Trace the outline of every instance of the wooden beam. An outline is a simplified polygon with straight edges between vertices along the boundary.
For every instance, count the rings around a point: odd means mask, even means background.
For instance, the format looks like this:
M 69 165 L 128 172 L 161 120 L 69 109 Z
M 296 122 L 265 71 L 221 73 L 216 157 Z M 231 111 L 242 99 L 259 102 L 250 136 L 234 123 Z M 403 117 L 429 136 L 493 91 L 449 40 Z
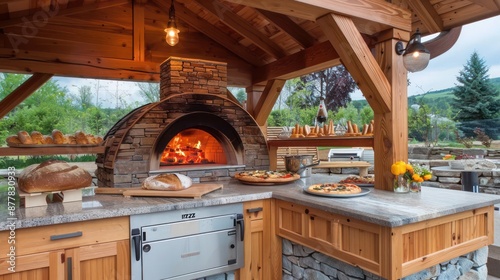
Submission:
M 144 23 L 145 13 L 144 4 L 139 3 L 140 0 L 136 0 L 133 4 L 133 60 L 142 62 L 145 61 L 145 27 Z
M 307 48 L 312 46 L 316 43 L 316 39 L 303 29 L 286 15 L 276 13 L 260 9 L 257 9 L 258 12 L 265 17 L 272 23 L 290 36 L 300 45 L 304 48 Z
M 52 74 L 47 74 L 35 73 L 27 80 L 7 96 L 0 101 L 0 119 L 2 118 L 39 88 L 53 76 Z
M 375 48 L 375 58 L 390 84 L 390 110 L 386 112 L 375 111 L 374 116 L 374 129 L 376 132 L 374 135 L 375 169 L 375 188 L 384 190 L 393 191 L 393 184 L 394 176 L 391 172 L 391 165 L 395 162 L 400 160 L 407 162 L 408 156 L 408 137 L 407 114 L 408 107 L 407 84 L 407 72 L 403 65 L 402 58 L 393 51 L 396 43 L 399 39 L 393 39 L 377 44 Z
M 411 15 L 409 11 L 384 1 L 374 0 L 354 0 L 350 1 L 338 0 L 282 0 L 278 2 L 274 1 L 252 0 L 245 0 L 244 5 L 309 20 L 313 21 L 327 14 L 334 13 L 351 17 L 354 22 L 358 22 L 357 27 L 362 33 L 371 34 L 384 30 L 391 27 L 407 31 L 411 31 Z M 241 0 L 225 0 L 234 3 L 241 4 Z M 366 24 L 367 20 L 373 22 L 373 24 Z M 383 25 L 377 28 L 377 24 Z
M 257 84 L 274 79 L 290 79 L 332 67 L 341 64 L 340 61 L 339 56 L 329 41 L 326 41 L 278 60 L 264 66 L 256 68 L 253 75 L 253 84 Z
M 31 73 L 44 73 L 53 74 L 57 76 L 64 76 L 103 79 L 141 81 L 159 81 L 159 63 L 151 62 L 137 62 L 129 60 L 114 59 L 73 55 L 54 54 L 32 51 L 28 53 L 21 53 L 13 54 L 11 49 L 0 49 L 0 71 L 8 72 Z
M 281 48 L 281 47 L 269 38 L 260 32 L 254 26 L 243 20 L 229 8 L 217 0 L 206 1 L 208 0 L 196 0 L 196 2 L 208 11 L 219 18 L 219 20 L 238 33 L 250 41 L 259 48 L 272 56 L 276 59 L 286 56 L 286 53 Z
M 176 13 L 176 17 L 177 17 L 222 46 L 235 54 L 245 61 L 255 66 L 259 66 L 264 65 L 264 62 L 256 58 L 256 56 L 250 51 L 237 42 L 236 40 L 214 28 L 211 24 L 201 19 L 195 14 L 186 8 L 182 5 L 175 5 Z M 156 5 L 162 9 L 168 11 L 169 7 L 165 1 L 159 0 L 152 0 Z
M 78 7 L 59 10 L 59 4 L 56 5 L 56 10 L 50 13 L 55 15 L 52 16 L 64 16 L 82 13 L 88 12 L 92 12 L 96 10 L 108 8 L 127 4 L 130 0 L 112 0 L 104 2 L 100 2 L 89 4 L 82 5 Z M 25 17 L 19 17 L 21 18 L 16 18 L 5 20 L 0 21 L 0 28 L 21 24 L 23 24 L 26 19 Z M 54 1 L 57 3 L 59 1 Z
M 439 32 L 443 30 L 443 23 L 441 18 L 429 0 L 408 0 L 407 2 L 408 4 L 426 28 L 429 33 L 435 33 Z
M 460 36 L 462 27 L 457 27 L 450 30 L 441 32 L 438 36 L 430 40 L 423 43 L 425 47 L 429 50 L 431 55 L 431 59 L 432 59 L 444 53 L 450 49 L 458 40 Z
M 273 107 L 277 100 L 286 81 L 287 80 L 269 80 L 266 85 L 259 99 L 255 108 L 254 107 L 253 115 L 256 121 L 259 126 L 264 126 L 271 112 Z
M 359 33 L 351 19 L 340 15 L 331 14 L 318 19 L 318 23 L 325 34 L 339 55 L 344 65 L 357 83 L 374 112 L 381 113 L 389 112 L 391 107 L 391 97 L 390 85 L 388 81 L 360 33 Z

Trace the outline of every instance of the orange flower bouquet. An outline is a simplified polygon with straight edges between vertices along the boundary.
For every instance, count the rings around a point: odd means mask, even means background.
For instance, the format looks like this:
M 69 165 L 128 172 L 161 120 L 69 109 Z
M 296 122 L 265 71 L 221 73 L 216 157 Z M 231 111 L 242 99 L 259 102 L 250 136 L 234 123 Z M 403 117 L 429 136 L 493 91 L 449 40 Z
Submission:
M 394 186 L 394 192 L 405 193 L 411 191 L 415 192 L 419 192 L 421 188 L 421 183 L 426 180 L 430 180 L 432 178 L 432 174 L 428 168 L 424 166 L 417 164 L 413 165 L 402 161 L 398 161 L 391 166 L 391 174 L 395 175 Z

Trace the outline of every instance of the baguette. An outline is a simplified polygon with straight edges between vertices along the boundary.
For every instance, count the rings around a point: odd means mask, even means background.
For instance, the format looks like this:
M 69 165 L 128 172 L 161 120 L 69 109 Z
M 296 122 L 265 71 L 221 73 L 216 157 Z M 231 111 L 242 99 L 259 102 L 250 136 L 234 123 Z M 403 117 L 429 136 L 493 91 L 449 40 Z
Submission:
M 33 141 L 29 133 L 25 131 L 19 131 L 17 135 L 22 144 L 33 144 Z
M 61 131 L 54 129 L 52 132 L 52 136 L 54 144 L 65 144 L 65 138 Z
M 43 136 L 40 132 L 36 131 L 32 131 L 30 137 L 32 138 L 33 144 L 43 144 Z
M 84 145 L 89 144 L 89 142 L 87 136 L 84 132 L 80 131 L 77 131 L 74 136 L 76 144 Z
M 17 135 L 12 135 L 6 138 L 6 143 L 7 141 L 8 146 L 15 146 L 21 144 L 22 144 Z

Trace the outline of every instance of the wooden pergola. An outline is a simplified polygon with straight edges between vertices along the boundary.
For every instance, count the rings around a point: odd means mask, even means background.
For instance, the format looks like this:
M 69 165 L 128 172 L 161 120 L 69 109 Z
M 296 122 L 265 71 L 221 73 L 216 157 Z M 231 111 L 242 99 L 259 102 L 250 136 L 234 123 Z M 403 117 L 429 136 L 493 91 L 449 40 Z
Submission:
M 136 81 L 159 81 L 159 64 L 169 57 L 186 57 L 228 62 L 228 85 L 247 88 L 247 109 L 263 127 L 286 80 L 341 64 L 350 72 L 375 114 L 375 134 L 374 139 L 376 188 L 387 189 L 391 186 L 390 165 L 397 160 L 407 160 L 407 73 L 400 56 L 396 55 L 394 48 L 397 41 L 408 41 L 411 35 L 418 27 L 423 35 L 441 33 L 436 39 L 426 44 L 433 58 L 447 50 L 457 41 L 462 25 L 500 15 L 500 0 L 391 0 L 356 0 L 352 1 L 328 0 L 174 0 L 181 41 L 173 47 L 166 44 L 163 31 L 167 24 L 170 0 L 0 0 L 0 69 L 4 72 L 29 73 L 33 76 L 0 102 L 0 118 L 5 115 L 53 76 L 61 76 Z

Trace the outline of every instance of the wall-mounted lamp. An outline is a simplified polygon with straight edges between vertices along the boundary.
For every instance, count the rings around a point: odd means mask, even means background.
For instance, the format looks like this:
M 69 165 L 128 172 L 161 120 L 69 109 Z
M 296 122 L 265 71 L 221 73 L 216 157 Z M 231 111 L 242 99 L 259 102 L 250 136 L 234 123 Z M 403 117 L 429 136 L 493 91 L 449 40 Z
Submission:
M 169 20 L 167 26 L 167 28 L 163 31 L 167 34 L 165 38 L 167 43 L 171 46 L 175 46 L 179 41 L 179 30 L 177 26 L 175 15 L 174 0 L 172 0 L 171 5 L 169 11 Z
M 398 55 L 403 55 L 403 63 L 406 69 L 411 72 L 417 72 L 422 70 L 426 68 L 429 62 L 430 58 L 430 53 L 421 42 L 421 34 L 418 27 L 416 31 L 411 37 L 405 49 L 403 46 L 403 42 L 398 41 L 395 46 L 395 50 Z

